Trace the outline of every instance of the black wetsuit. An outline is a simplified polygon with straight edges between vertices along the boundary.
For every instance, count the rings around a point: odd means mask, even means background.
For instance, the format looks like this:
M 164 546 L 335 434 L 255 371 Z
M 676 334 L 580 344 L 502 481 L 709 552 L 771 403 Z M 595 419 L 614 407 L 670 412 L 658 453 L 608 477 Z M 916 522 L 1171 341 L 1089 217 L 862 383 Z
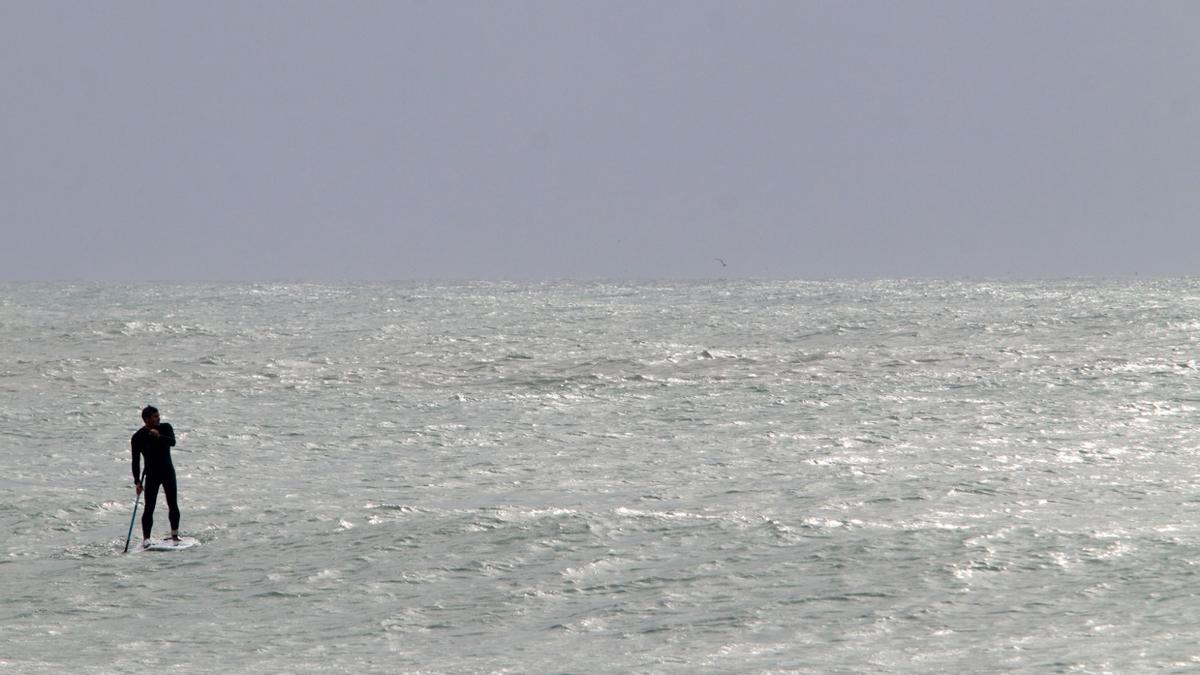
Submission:
M 159 433 L 157 438 L 151 435 L 148 429 L 144 427 L 138 430 L 131 438 L 132 455 L 132 469 L 135 481 L 140 480 L 140 457 L 145 456 L 146 471 L 143 485 L 145 496 L 145 508 L 142 519 L 142 529 L 144 538 L 149 538 L 151 533 L 155 504 L 160 486 L 163 488 L 167 503 L 169 519 L 172 531 L 178 531 L 180 516 L 177 501 L 177 488 L 175 472 L 169 449 L 176 444 L 174 433 L 170 424 L 160 423 L 156 428 Z

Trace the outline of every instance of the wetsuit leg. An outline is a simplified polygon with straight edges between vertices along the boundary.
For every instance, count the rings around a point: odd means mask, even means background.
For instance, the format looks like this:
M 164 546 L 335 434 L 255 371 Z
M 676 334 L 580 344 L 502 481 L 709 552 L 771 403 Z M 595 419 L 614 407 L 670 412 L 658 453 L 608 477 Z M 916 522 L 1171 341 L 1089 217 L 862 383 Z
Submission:
M 161 481 L 157 475 L 146 473 L 143 484 L 145 501 L 144 513 L 141 520 L 143 535 L 144 538 L 149 538 L 152 530 L 153 514 Z
M 162 484 L 168 507 L 169 521 L 173 532 L 178 531 L 181 516 L 177 500 L 177 483 L 174 468 L 170 467 L 165 473 L 162 480 Z

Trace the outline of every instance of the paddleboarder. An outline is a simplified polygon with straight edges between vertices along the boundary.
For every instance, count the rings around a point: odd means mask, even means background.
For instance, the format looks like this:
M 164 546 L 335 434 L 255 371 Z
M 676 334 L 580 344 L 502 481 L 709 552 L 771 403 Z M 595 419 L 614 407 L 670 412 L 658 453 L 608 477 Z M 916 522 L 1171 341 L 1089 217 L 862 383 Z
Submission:
M 144 513 L 142 517 L 143 547 L 149 546 L 155 506 L 159 489 L 162 488 L 167 501 L 172 540 L 179 541 L 180 512 L 178 507 L 176 476 L 169 449 L 177 443 L 171 424 L 161 422 L 159 412 L 154 406 L 147 406 L 141 414 L 144 425 L 131 437 L 132 459 L 132 468 L 137 495 L 146 494 Z M 144 485 L 140 465 L 141 457 L 145 457 Z

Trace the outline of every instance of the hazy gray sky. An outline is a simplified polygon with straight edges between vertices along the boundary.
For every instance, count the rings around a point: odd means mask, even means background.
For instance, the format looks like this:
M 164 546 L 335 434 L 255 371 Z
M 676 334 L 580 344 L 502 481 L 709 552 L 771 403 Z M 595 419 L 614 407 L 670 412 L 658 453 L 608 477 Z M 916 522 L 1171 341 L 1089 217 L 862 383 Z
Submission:
M 1200 274 L 1200 2 L 1020 1 L 644 1 L 109 2 L 0 2 L 0 279 L 302 279 L 774 277 L 977 277 Z

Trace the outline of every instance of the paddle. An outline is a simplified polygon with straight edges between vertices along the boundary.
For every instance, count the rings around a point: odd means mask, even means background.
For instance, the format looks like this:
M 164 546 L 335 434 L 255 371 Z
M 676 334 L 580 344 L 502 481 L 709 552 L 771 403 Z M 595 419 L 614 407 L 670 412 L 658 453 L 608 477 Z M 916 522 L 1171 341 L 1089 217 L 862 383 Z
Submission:
M 136 519 L 138 505 L 140 498 L 141 491 L 137 491 L 133 508 L 133 513 L 129 527 L 125 544 L 124 552 L 128 553 L 129 544 L 131 537 L 135 519 Z M 145 472 L 144 470 L 141 479 L 139 482 L 144 485 Z

